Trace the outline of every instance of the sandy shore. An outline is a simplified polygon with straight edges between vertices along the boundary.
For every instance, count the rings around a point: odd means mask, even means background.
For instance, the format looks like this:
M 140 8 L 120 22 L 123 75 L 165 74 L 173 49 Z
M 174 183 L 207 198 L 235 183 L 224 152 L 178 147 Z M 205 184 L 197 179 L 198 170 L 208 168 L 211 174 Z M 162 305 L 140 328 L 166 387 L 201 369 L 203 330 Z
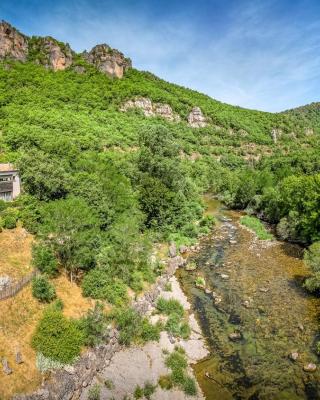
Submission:
M 101 388 L 101 400 L 113 399 L 118 400 L 123 400 L 126 395 L 128 399 L 133 398 L 133 394 L 137 385 L 142 387 L 148 382 L 157 385 L 159 377 L 170 373 L 165 364 L 165 357 L 163 350 L 172 352 L 175 346 L 182 346 L 185 350 L 189 365 L 198 361 L 205 357 L 209 354 L 199 326 L 193 314 L 189 314 L 189 323 L 191 330 L 191 334 L 188 340 L 175 339 L 174 343 L 166 332 L 161 332 L 161 337 L 159 342 L 150 342 L 140 347 L 136 346 L 123 349 L 116 353 L 110 361 L 108 361 L 104 369 L 97 374 L 89 386 L 83 390 L 80 399 L 87 400 L 89 389 L 95 384 L 99 384 Z M 197 396 L 188 396 L 179 390 L 164 391 L 158 386 L 155 392 L 151 397 L 152 400 L 180 400 L 187 399 L 202 400 L 204 398 L 199 387 Z M 177 280 L 173 275 L 170 280 L 172 291 L 161 291 L 160 295 L 166 299 L 173 298 L 179 300 L 185 309 L 190 313 L 190 305 L 186 297 L 181 289 Z M 105 384 L 106 380 L 112 382 L 112 387 L 108 388 Z M 150 309 L 147 313 L 151 316 L 154 309 Z M 189 366 L 189 375 L 193 374 L 191 367 Z

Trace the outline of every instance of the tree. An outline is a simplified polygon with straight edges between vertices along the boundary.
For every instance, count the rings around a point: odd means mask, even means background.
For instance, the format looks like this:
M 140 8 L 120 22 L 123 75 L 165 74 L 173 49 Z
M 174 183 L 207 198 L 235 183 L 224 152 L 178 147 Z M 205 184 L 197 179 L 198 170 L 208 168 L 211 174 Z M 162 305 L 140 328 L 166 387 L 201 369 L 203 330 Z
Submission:
M 56 292 L 54 286 L 48 281 L 46 277 L 42 276 L 37 276 L 33 279 L 32 284 L 32 293 L 35 298 L 42 302 L 50 302 L 56 298 Z
M 33 244 L 32 251 L 32 262 L 35 267 L 42 272 L 50 276 L 55 276 L 58 271 L 58 264 L 52 249 L 43 243 Z
M 169 129 L 161 125 L 146 128 L 140 133 L 140 153 L 138 162 L 138 166 L 140 173 L 139 181 L 140 201 L 141 206 L 146 215 L 146 226 L 153 227 L 164 231 L 171 227 L 174 229 L 181 227 L 199 216 L 199 202 L 196 187 L 191 182 L 180 160 L 179 149 L 174 138 Z
M 40 237 L 52 247 L 59 260 L 60 263 L 70 275 L 71 281 L 74 274 L 80 269 L 87 270 L 95 266 L 95 256 L 100 244 L 100 239 L 99 222 L 94 212 L 83 199 L 73 197 L 66 198 L 45 204 L 42 211 L 42 224 L 39 231 Z

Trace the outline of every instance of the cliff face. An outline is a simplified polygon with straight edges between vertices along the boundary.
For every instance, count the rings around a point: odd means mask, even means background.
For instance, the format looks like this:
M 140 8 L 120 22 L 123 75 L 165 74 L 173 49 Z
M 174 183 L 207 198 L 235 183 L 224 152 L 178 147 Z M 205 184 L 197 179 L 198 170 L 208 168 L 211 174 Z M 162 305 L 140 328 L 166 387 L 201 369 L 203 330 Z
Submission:
M 93 65 L 100 71 L 110 76 L 119 78 L 123 77 L 124 73 L 127 69 L 132 67 L 131 60 L 125 57 L 122 53 L 117 50 L 113 49 L 109 46 L 105 44 L 101 44 L 94 46 L 90 52 L 85 52 L 82 54 L 84 59 L 89 63 Z
M 13 60 L 26 61 L 28 53 L 28 42 L 26 37 L 18 32 L 18 31 L 9 24 L 4 21 L 0 22 L 0 60 L 3 59 L 8 58 Z
M 17 60 L 22 62 L 31 61 L 42 65 L 55 71 L 59 70 L 63 70 L 72 66 L 75 53 L 72 50 L 69 45 L 60 42 L 51 37 L 28 37 L 20 33 L 8 23 L 3 20 L 0 24 L 0 60 L 8 59 Z M 131 60 L 127 58 L 120 52 L 105 44 L 95 46 L 90 52 L 83 52 L 81 57 L 89 63 L 93 65 L 101 72 L 112 77 L 122 78 L 126 70 L 132 67 Z M 84 72 L 84 67 L 74 66 L 74 70 L 81 73 Z

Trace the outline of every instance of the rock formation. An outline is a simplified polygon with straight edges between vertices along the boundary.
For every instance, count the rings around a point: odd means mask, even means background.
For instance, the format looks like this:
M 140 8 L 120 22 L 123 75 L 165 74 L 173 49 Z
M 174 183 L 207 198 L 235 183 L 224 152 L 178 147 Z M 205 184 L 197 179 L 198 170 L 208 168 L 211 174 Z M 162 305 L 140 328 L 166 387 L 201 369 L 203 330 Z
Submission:
M 28 41 L 26 37 L 20 33 L 8 23 L 4 21 L 0 21 L 0 60 L 7 58 L 9 59 L 21 61 L 26 61 L 27 56 L 28 52 Z
M 31 54 L 34 54 L 32 61 L 34 61 L 54 70 L 55 71 L 59 70 L 63 70 L 71 66 L 73 61 L 72 52 L 69 45 L 61 43 L 54 39 L 50 37 L 46 37 L 42 38 L 38 37 L 33 37 L 29 42 L 29 50 Z
M 282 130 L 280 129 L 274 129 L 276 128 L 272 129 L 271 133 L 271 137 L 274 143 L 276 144 L 278 140 L 281 136 L 282 134 Z
M 85 73 L 85 67 L 73 64 L 74 53 L 68 44 L 62 43 L 51 37 L 28 37 L 20 33 L 8 23 L 3 20 L 0 24 L 0 61 L 7 59 L 22 61 L 22 62 L 31 61 L 42 65 L 55 71 L 64 69 L 73 66 L 74 71 L 81 73 Z M 114 49 L 105 44 L 95 46 L 90 52 L 82 52 L 82 58 L 97 68 L 101 72 L 113 77 L 122 78 L 126 70 L 132 66 L 131 60 L 125 57 L 122 53 Z M 159 113 L 164 111 L 159 110 Z
M 87 62 L 93 65 L 100 71 L 104 73 L 113 77 L 122 78 L 124 73 L 127 69 L 133 67 L 130 59 L 125 57 L 122 53 L 117 50 L 113 49 L 106 44 L 101 44 L 94 47 L 89 53 L 85 51 L 82 55 Z
M 154 103 L 148 98 L 139 97 L 134 100 L 129 100 L 121 107 L 121 111 L 125 111 L 136 108 L 141 109 L 146 117 L 155 116 L 159 116 L 168 120 L 178 122 L 180 121 L 180 117 L 178 114 L 174 113 L 170 105 L 161 103 Z
M 198 128 L 204 127 L 208 125 L 207 120 L 203 114 L 201 109 L 198 107 L 193 107 L 193 108 L 188 117 L 188 123 L 191 127 Z

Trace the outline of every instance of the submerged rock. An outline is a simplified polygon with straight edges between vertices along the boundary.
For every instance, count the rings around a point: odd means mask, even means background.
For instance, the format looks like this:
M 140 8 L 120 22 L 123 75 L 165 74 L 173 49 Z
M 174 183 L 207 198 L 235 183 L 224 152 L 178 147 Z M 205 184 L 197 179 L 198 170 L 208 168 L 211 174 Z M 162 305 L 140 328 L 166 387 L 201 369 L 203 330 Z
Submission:
M 317 366 L 313 363 L 309 363 L 305 365 L 304 364 L 303 370 L 306 372 L 315 372 L 317 370 Z
M 299 353 L 295 351 L 294 351 L 290 353 L 289 357 L 292 361 L 296 361 L 299 357 Z
M 228 335 L 228 336 L 231 341 L 238 341 L 242 339 L 242 336 L 240 332 L 234 332 Z

